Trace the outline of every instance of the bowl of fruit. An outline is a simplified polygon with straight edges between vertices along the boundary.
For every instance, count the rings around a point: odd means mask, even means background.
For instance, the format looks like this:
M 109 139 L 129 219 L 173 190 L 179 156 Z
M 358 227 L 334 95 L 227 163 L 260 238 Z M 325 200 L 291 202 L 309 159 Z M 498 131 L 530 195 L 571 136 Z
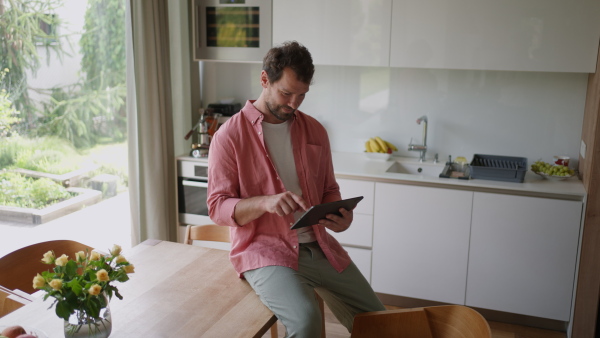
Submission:
M 541 161 L 537 161 L 531 165 L 531 170 L 536 174 L 540 176 L 545 179 L 559 181 L 565 180 L 571 177 L 575 174 L 574 170 L 562 165 L 555 165 L 551 164 Z
M 0 326 L 0 337 L 5 338 L 45 338 L 49 337 L 42 331 L 34 328 L 25 328 L 19 325 L 12 326 Z
M 391 158 L 393 152 L 398 150 L 396 146 L 389 142 L 384 140 L 377 136 L 366 141 L 365 146 L 365 154 L 369 159 L 374 160 L 379 160 L 386 161 Z

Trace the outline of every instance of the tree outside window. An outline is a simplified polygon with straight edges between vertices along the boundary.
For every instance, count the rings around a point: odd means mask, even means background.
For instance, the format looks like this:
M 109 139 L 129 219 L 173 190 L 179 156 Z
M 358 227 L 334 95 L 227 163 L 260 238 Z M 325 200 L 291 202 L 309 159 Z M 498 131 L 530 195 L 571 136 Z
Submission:
M 127 127 L 125 109 L 126 95 L 125 0 L 0 0 L 0 169 L 11 170 L 25 166 L 31 166 L 37 169 L 77 166 L 76 161 L 90 161 L 89 155 L 100 147 L 113 146 L 126 147 Z M 103 172 L 118 176 L 120 185 L 126 189 L 127 183 L 126 162 L 118 168 L 113 164 L 97 163 Z M 74 15 L 83 22 L 78 31 L 69 30 L 69 20 Z M 74 80 L 65 80 L 66 72 L 77 75 Z M 77 7 L 83 9 L 80 13 L 73 14 L 70 10 Z

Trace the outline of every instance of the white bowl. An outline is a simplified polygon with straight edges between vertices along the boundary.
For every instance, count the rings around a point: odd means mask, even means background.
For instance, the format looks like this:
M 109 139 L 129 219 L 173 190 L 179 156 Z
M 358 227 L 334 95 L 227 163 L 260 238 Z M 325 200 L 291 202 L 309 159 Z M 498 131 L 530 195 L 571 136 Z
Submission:
M 369 159 L 374 160 L 386 161 L 390 159 L 392 155 L 393 154 L 383 153 L 365 152 L 364 153 Z

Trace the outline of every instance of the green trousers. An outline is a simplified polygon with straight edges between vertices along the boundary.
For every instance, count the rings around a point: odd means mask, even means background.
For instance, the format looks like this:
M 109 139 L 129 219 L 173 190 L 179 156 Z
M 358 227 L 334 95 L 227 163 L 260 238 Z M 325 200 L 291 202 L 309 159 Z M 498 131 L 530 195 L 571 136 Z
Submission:
M 298 271 L 282 266 L 269 266 L 244 272 L 244 276 L 263 302 L 277 317 L 286 328 L 286 337 L 301 337 L 312 338 L 319 337 L 322 323 L 320 310 L 314 294 L 315 289 L 322 298 L 339 321 L 351 332 L 354 317 L 357 313 L 386 310 L 384 306 L 375 294 L 368 282 L 352 262 L 342 273 L 338 273 L 329 263 L 317 242 L 300 244 L 299 263 Z

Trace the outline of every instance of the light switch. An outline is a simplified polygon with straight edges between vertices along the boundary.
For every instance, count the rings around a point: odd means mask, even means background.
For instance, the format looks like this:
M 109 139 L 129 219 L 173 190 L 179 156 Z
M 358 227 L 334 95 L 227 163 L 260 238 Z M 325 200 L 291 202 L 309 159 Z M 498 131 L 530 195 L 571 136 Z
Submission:
M 582 139 L 581 141 L 580 154 L 583 159 L 585 159 L 586 149 L 586 145 L 584 141 Z

